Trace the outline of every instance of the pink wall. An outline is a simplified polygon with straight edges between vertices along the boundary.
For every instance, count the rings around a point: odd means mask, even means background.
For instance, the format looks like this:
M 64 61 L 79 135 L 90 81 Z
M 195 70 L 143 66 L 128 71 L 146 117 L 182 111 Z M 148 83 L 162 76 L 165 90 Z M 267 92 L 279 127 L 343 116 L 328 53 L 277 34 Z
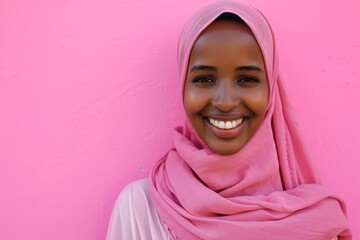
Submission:
M 112 206 L 121 188 L 130 181 L 147 176 L 153 163 L 162 156 L 172 144 L 171 134 L 173 127 L 181 122 L 181 112 L 179 106 L 176 55 L 176 45 L 179 31 L 184 21 L 194 10 L 209 0 L 166 0 L 136 1 L 112 0 L 44 1 L 6 0 L 0 2 L 0 185 L 1 193 L 0 216 L 0 239 L 46 239 L 87 240 L 104 239 Z M 314 155 L 325 183 L 347 202 L 349 219 L 354 231 L 355 239 L 360 238 L 360 150 L 360 112 L 359 101 L 360 77 L 360 18 L 358 1 L 298 0 L 254 0 L 250 1 L 267 15 L 277 35 L 283 76 L 286 80 L 310 144 L 314 147 Z

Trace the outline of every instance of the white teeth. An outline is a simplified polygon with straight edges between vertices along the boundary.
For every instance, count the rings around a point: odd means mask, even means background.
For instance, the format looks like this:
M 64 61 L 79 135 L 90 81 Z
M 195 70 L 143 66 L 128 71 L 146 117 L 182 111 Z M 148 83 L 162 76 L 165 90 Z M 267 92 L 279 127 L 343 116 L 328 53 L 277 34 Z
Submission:
M 236 120 L 230 121 L 226 121 L 216 120 L 212 118 L 209 118 L 210 123 L 216 127 L 222 129 L 232 129 L 236 127 L 242 123 L 243 119 L 243 118 L 238 119 Z
M 236 121 L 234 119 L 231 123 L 231 127 L 233 128 L 236 127 Z

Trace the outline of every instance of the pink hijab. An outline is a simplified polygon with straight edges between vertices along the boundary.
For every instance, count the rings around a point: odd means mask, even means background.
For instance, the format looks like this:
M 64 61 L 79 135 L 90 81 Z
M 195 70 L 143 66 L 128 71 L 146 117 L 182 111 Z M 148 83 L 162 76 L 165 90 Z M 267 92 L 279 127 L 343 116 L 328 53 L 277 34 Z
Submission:
M 286 96 L 286 91 L 279 77 L 275 44 L 271 28 L 263 15 L 253 7 L 235 2 L 225 2 L 221 1 L 208 6 L 197 12 L 186 24 L 181 34 L 179 42 L 178 57 L 182 93 L 184 88 L 188 62 L 192 47 L 202 31 L 224 12 L 236 14 L 249 26 L 257 40 L 262 51 L 270 88 L 269 101 L 266 116 L 261 126 L 247 144 L 238 152 L 232 155 L 220 155 L 211 151 L 199 138 L 187 120 L 184 126 L 176 129 L 174 138 L 175 148 L 169 151 L 154 167 L 151 173 L 150 184 L 153 202 L 160 217 L 167 226 L 172 239 L 204 239 L 208 240 L 235 239 L 284 239 L 288 240 L 331 239 L 337 236 L 341 239 L 351 239 L 351 234 L 344 213 L 344 204 L 335 196 L 319 183 L 302 137 L 298 130 L 296 118 Z

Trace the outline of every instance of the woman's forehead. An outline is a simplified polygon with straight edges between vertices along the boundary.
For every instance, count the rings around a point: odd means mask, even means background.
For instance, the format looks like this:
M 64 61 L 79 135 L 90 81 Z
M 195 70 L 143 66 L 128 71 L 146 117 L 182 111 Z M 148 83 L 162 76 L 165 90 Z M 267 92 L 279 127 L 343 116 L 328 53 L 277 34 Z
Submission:
M 240 40 L 244 42 L 251 42 L 256 41 L 255 37 L 250 29 L 247 25 L 235 22 L 225 21 L 216 21 L 212 23 L 201 32 L 199 36 L 195 42 L 194 46 L 197 45 L 216 44 L 221 42 L 233 40 L 233 39 Z
M 254 36 L 251 31 L 246 25 L 232 22 L 221 21 L 212 23 L 209 27 L 202 32 L 193 47 L 189 59 L 191 62 L 198 61 L 203 61 L 224 60 L 238 62 L 246 57 L 245 59 L 253 61 L 254 59 L 258 59 L 259 64 L 263 59 L 261 51 Z

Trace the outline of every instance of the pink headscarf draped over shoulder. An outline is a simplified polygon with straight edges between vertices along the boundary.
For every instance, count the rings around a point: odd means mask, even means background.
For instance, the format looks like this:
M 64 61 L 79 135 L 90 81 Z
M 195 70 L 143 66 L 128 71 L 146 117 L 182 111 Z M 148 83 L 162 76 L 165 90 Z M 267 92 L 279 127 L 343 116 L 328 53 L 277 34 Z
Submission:
M 186 23 L 179 40 L 178 59 L 181 83 L 181 93 L 183 93 L 190 53 L 195 42 L 203 30 L 224 12 L 232 13 L 238 15 L 252 31 L 262 51 L 270 90 L 268 106 L 264 121 L 252 138 L 240 151 L 232 155 L 220 155 L 211 151 L 199 138 L 187 120 L 184 126 L 176 129 L 174 138 L 175 147 L 155 165 L 151 173 L 150 184 L 153 202 L 160 217 L 168 227 L 171 238 L 184 240 L 201 239 L 211 240 L 246 239 L 262 240 L 266 239 L 307 240 L 331 239 L 337 236 L 341 239 L 352 239 L 344 213 L 344 205 L 340 200 L 319 183 L 302 137 L 299 133 L 295 115 L 285 96 L 286 91 L 279 77 L 275 44 L 271 29 L 265 17 L 253 7 L 235 2 L 225 2 L 221 1 L 208 6 L 200 10 Z

